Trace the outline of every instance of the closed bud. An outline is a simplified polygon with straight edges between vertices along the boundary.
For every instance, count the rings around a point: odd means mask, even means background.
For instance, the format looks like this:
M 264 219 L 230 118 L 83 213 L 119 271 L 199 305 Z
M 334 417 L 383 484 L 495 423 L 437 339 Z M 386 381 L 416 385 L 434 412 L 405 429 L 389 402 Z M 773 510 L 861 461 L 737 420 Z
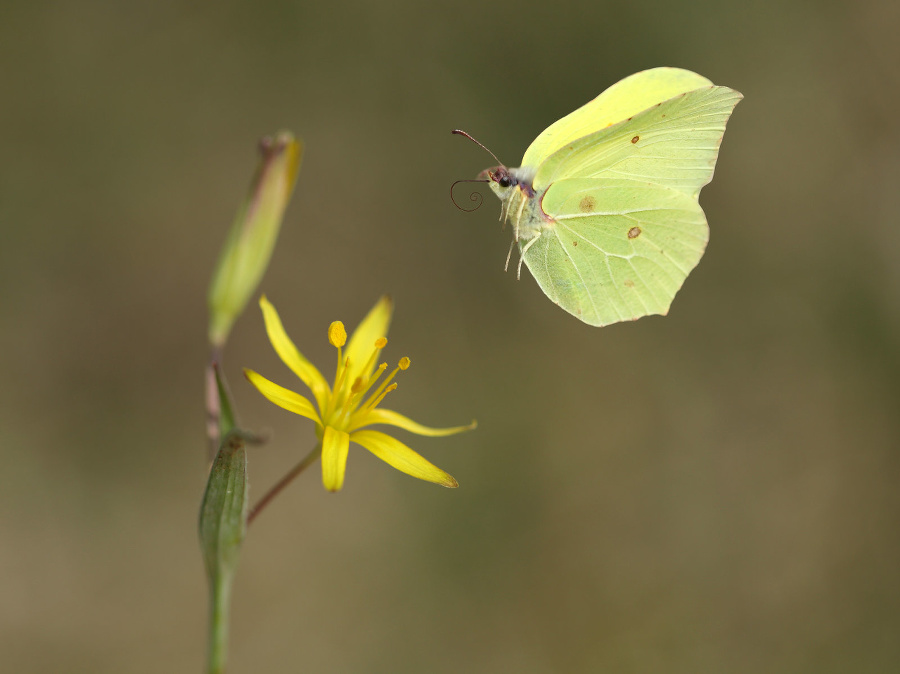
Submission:
M 210 343 L 216 350 L 223 347 L 233 324 L 255 291 L 268 265 L 278 235 L 284 212 L 293 192 L 303 147 L 289 132 L 281 132 L 274 138 L 265 138 L 260 142 L 261 160 L 247 196 L 239 210 L 222 251 L 211 283 L 208 299 L 210 313 L 209 334 Z

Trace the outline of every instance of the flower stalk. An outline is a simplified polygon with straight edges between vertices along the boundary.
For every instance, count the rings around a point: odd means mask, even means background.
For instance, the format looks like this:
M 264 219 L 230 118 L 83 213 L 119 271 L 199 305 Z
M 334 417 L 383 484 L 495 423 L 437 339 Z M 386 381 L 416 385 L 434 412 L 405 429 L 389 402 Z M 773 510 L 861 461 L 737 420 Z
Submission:
M 234 407 L 219 365 L 233 323 L 245 308 L 267 267 L 280 227 L 283 215 L 293 190 L 300 161 L 301 146 L 290 133 L 282 132 L 274 138 L 264 138 L 260 144 L 262 157 L 248 195 L 239 210 L 222 251 L 209 290 L 209 337 L 211 356 L 206 372 L 207 429 L 211 466 L 199 518 L 199 534 L 209 587 L 209 620 L 208 671 L 212 674 L 224 672 L 227 648 L 231 590 L 241 547 L 246 531 L 248 513 L 247 444 L 259 442 L 259 438 L 238 428 Z

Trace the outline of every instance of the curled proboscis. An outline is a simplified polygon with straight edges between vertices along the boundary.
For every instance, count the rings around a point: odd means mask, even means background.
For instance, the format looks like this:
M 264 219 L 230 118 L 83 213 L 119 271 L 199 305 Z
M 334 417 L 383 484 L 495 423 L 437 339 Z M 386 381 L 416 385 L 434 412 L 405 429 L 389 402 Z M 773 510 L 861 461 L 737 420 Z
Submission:
M 465 182 L 470 182 L 487 183 L 489 180 L 477 179 L 464 179 L 455 181 L 450 188 L 450 194 L 451 200 L 457 208 L 465 212 L 472 212 L 478 209 L 482 205 L 484 198 L 482 194 L 473 190 L 469 196 L 469 200 L 475 203 L 474 208 L 464 208 L 454 199 L 453 190 L 458 183 Z

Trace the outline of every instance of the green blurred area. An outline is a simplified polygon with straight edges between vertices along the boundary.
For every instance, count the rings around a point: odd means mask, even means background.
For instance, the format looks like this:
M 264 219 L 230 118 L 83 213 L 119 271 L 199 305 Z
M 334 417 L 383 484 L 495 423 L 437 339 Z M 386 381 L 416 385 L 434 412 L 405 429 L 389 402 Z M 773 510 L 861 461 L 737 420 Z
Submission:
M 327 372 L 334 359 L 325 331 L 333 319 L 354 325 L 384 292 L 397 302 L 387 359 L 412 358 L 388 406 L 439 427 L 479 420 L 474 433 L 442 439 L 400 437 L 460 480 L 455 492 L 412 480 L 354 447 L 343 493 L 326 494 L 317 470 L 303 476 L 250 530 L 236 581 L 230 655 L 232 672 L 886 672 L 900 664 L 900 470 L 900 129 L 895 121 L 900 104 L 900 5 L 894 2 L 537 3 L 514 3 L 77 3 L 6 3 L 0 11 L 0 453 L 0 647 L 4 670 L 22 672 L 201 672 L 205 650 L 206 590 L 195 525 L 206 472 L 203 405 L 207 284 L 225 233 L 251 177 L 258 137 L 288 127 L 307 143 L 299 183 L 262 290 L 274 302 L 300 349 Z M 463 127 L 513 166 L 540 130 L 626 75 L 658 64 L 689 68 L 745 94 L 726 132 L 715 180 L 700 197 L 712 227 L 708 252 L 675 301 L 670 315 L 595 330 L 548 302 L 531 278 L 502 272 L 510 233 L 498 231 L 496 199 L 469 215 L 452 206 L 447 187 L 493 163 L 488 155 L 448 131 Z M 268 404 L 239 376 L 243 365 L 299 389 L 266 341 L 260 314 L 253 305 L 235 327 L 224 365 L 245 425 L 272 431 L 272 442 L 250 452 L 251 494 L 257 497 L 313 446 L 312 425 Z

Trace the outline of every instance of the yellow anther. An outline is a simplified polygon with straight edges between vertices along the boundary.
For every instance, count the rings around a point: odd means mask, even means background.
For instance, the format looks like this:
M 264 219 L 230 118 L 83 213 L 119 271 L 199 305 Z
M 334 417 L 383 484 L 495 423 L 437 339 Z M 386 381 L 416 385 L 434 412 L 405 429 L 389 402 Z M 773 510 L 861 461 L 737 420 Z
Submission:
M 358 393 L 364 389 L 363 381 L 361 377 L 357 377 L 351 387 L 351 394 Z
M 398 366 L 400 369 L 405 371 L 410 365 L 411 363 L 410 359 L 408 357 L 404 357 L 399 361 Z
M 374 400 L 371 397 L 369 402 L 366 403 L 365 409 L 370 410 L 374 409 L 384 398 L 388 393 L 396 389 L 399 386 L 395 383 L 392 383 L 377 395 L 377 397 L 373 396 Z
M 328 339 L 332 346 L 340 348 L 344 346 L 347 339 L 347 335 L 343 323 L 339 321 L 336 321 L 331 323 L 328 329 Z
M 374 344 L 375 347 L 371 353 L 362 371 L 365 372 L 370 372 L 374 365 L 379 354 L 379 350 L 387 344 L 387 338 L 381 338 L 376 340 Z
M 369 409 L 373 409 L 389 390 L 396 388 L 397 384 L 389 384 L 402 367 L 398 365 L 381 383 L 377 389 L 370 395 L 364 406 Z M 384 363 L 379 367 L 379 376 L 386 368 L 388 364 Z M 408 361 L 407 357 L 405 360 Z
M 339 413 L 341 417 L 345 418 L 352 414 L 354 408 L 356 407 L 360 392 L 367 388 L 364 381 L 361 377 L 357 377 L 352 384 L 348 393 L 341 404 Z

